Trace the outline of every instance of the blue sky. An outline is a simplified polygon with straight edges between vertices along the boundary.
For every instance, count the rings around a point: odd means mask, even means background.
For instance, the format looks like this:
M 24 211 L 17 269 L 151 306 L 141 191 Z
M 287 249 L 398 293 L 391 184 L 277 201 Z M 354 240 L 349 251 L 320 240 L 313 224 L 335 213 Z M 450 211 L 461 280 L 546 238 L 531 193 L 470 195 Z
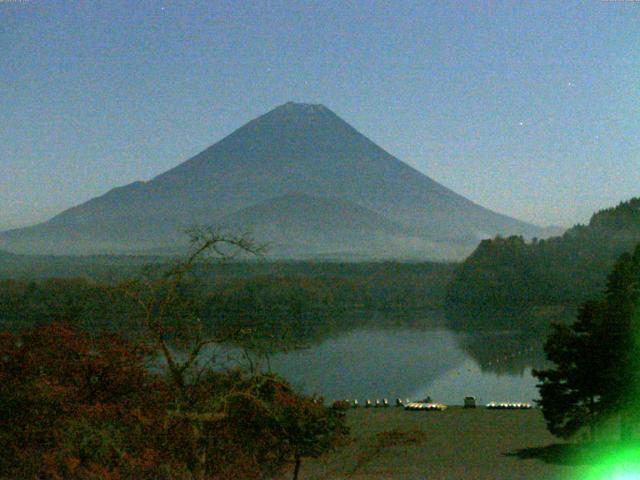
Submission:
M 373 2 L 313 1 L 108 1 L 0 0 L 0 229 L 36 222 L 118 186 L 137 180 L 147 180 L 189 158 L 253 118 L 289 100 L 325 104 L 386 150 L 438 181 L 484 206 L 534 223 L 570 225 L 587 221 L 591 212 L 640 194 L 640 1 L 491 1 Z

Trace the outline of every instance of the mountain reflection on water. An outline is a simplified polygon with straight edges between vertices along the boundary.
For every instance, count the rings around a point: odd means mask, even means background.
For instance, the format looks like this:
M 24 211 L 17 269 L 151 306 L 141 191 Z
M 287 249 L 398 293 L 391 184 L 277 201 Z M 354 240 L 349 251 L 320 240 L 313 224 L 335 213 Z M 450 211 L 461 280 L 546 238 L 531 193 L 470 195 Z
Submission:
M 499 401 L 531 401 L 538 397 L 535 378 L 531 377 L 531 369 L 544 366 L 544 335 L 518 332 L 455 332 L 447 328 L 442 312 L 398 313 L 362 312 L 332 322 L 324 338 L 315 327 L 312 341 L 303 348 L 270 354 L 268 364 L 270 369 L 288 379 L 292 384 L 308 393 L 320 394 L 328 400 L 339 399 L 358 399 L 362 403 L 367 399 L 423 398 L 429 395 L 433 400 L 458 405 L 466 395 L 476 396 L 480 402 Z M 236 354 L 237 361 L 243 361 L 239 349 L 230 349 L 225 354 Z

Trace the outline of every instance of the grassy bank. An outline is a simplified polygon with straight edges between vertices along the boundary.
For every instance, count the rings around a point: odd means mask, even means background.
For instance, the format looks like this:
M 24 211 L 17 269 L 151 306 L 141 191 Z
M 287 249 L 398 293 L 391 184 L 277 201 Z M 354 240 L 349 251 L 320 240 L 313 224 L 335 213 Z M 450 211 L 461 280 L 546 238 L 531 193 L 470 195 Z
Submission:
M 575 464 L 553 456 L 553 447 L 547 447 L 558 441 L 547 432 L 540 410 L 535 409 L 522 411 L 498 411 L 481 408 L 466 410 L 460 407 L 453 407 L 444 412 L 409 412 L 391 407 L 386 409 L 361 409 L 349 411 L 348 418 L 352 433 L 352 442 L 335 453 L 321 459 L 307 462 L 302 467 L 300 479 L 424 479 L 428 480 L 529 479 L 579 479 L 586 466 Z

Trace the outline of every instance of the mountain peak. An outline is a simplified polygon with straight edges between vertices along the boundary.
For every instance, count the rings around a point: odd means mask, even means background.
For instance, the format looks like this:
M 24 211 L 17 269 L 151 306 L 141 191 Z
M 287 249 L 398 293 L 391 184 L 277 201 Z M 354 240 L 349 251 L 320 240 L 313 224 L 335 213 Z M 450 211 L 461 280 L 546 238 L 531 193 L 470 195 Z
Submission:
M 331 110 L 321 104 L 301 103 L 290 101 L 275 108 L 266 114 L 266 116 L 277 114 L 282 114 L 287 116 L 296 115 L 306 116 L 311 115 L 320 115 L 328 113 L 331 113 Z
M 306 103 L 302 102 L 303 103 L 290 101 L 284 104 L 283 104 L 275 108 L 278 109 L 294 110 L 303 111 L 325 111 L 329 109 L 321 104 Z

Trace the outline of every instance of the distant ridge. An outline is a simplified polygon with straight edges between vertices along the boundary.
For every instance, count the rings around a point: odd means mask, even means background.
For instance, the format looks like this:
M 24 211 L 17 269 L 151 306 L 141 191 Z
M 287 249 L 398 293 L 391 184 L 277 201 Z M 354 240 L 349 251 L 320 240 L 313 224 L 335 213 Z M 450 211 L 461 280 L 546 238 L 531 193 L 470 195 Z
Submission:
M 334 243 L 353 255 L 392 258 L 459 258 L 473 249 L 480 239 L 500 235 L 520 234 L 527 237 L 544 236 L 542 229 L 483 208 L 441 185 L 387 153 L 324 106 L 288 102 L 251 121 L 194 157 L 147 182 L 138 182 L 114 189 L 101 196 L 65 211 L 45 223 L 0 234 L 0 248 L 23 253 L 131 253 L 174 247 L 184 241 L 183 230 L 195 224 L 211 224 L 269 233 L 285 250 L 271 253 L 297 256 L 334 249 Z M 286 231 L 274 232 L 277 225 L 286 225 Z M 345 222 L 344 218 L 352 218 L 354 223 Z

